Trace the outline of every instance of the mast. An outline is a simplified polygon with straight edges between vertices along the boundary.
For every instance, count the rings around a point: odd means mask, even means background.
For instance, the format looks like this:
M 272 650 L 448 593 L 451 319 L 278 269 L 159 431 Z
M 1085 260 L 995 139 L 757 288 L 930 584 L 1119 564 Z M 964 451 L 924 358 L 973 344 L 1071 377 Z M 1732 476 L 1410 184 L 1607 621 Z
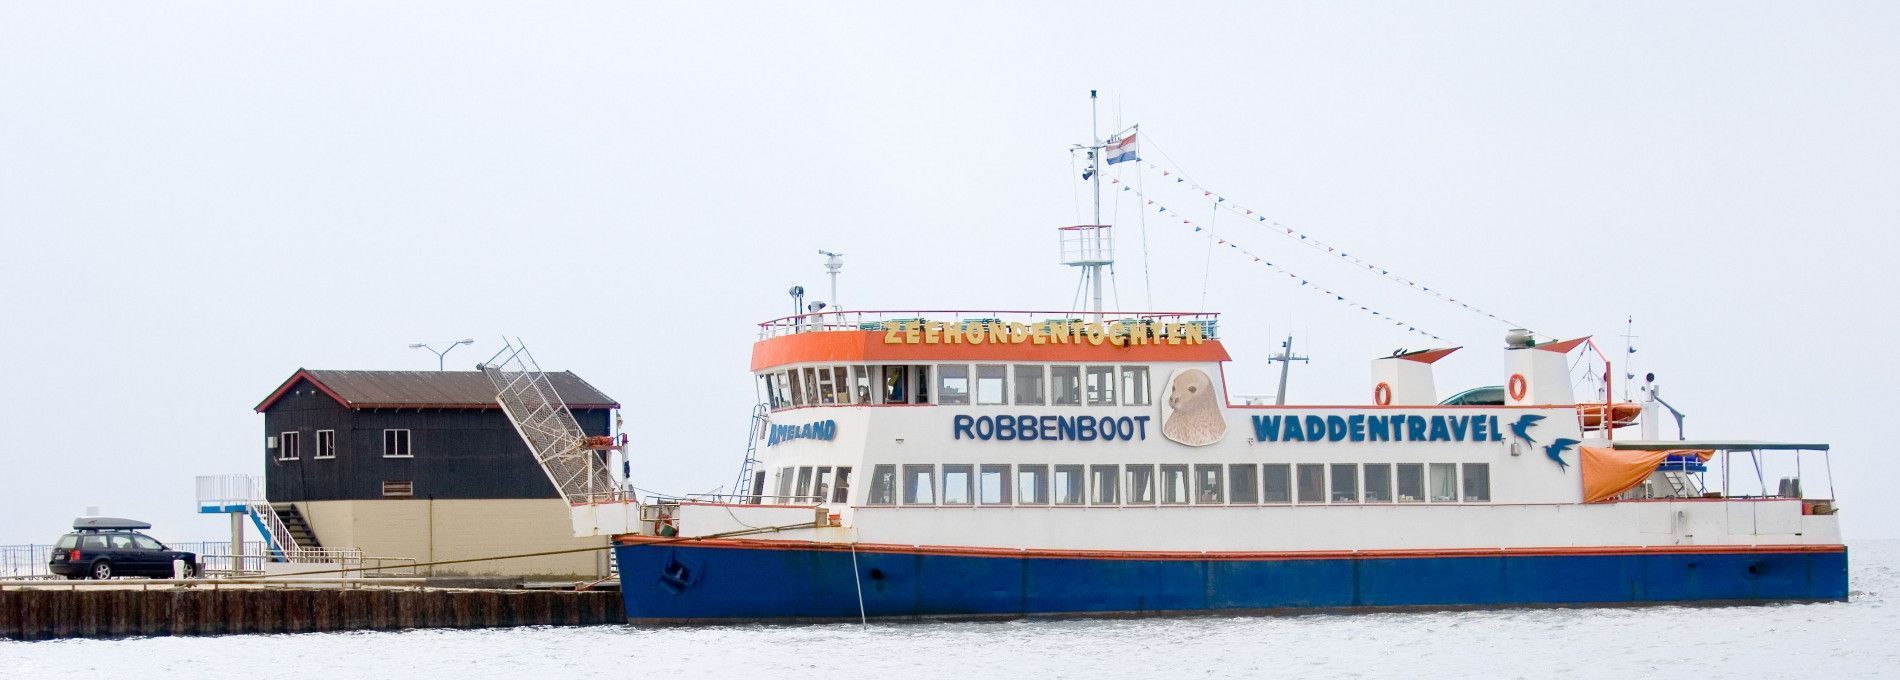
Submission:
M 1276 405 L 1285 405 L 1290 365 L 1292 361 L 1306 362 L 1309 358 L 1305 356 L 1297 356 L 1292 354 L 1291 346 L 1293 341 L 1293 336 L 1289 335 L 1283 343 L 1281 353 L 1269 357 L 1269 362 L 1281 362 L 1281 369 L 1276 400 Z
M 1091 107 L 1091 150 L 1089 154 L 1091 175 L 1093 186 L 1093 224 L 1101 225 L 1101 155 L 1105 146 L 1099 134 L 1097 90 L 1092 89 L 1090 93 Z M 1092 280 L 1092 311 L 1099 316 L 1104 310 L 1102 276 L 1102 265 L 1095 265 L 1088 268 L 1087 272 Z

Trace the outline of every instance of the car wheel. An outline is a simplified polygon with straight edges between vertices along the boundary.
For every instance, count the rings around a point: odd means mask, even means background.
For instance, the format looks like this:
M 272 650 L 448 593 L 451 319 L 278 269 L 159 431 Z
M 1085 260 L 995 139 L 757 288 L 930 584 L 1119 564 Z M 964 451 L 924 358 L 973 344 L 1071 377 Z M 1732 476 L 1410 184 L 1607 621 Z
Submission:
M 188 579 L 196 577 L 196 565 L 189 562 L 183 564 L 179 574 L 180 578 Z
M 92 565 L 90 575 L 93 579 L 104 580 L 113 578 L 114 572 L 112 565 L 109 561 L 101 560 Z

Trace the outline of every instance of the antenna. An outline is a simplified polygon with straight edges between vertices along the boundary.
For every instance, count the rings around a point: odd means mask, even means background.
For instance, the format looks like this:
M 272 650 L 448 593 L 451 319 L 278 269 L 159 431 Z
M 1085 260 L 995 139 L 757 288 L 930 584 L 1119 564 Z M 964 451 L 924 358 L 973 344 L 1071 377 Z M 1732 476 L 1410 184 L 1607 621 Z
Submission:
M 843 254 L 820 249 L 818 253 L 827 257 L 824 265 L 830 280 L 830 289 L 829 306 L 834 311 L 841 311 L 842 307 L 839 302 L 837 284 L 838 276 L 843 266 Z
M 1633 316 L 1626 316 L 1626 332 L 1621 336 L 1625 341 L 1625 357 L 1624 361 L 1625 369 L 1625 393 L 1623 397 L 1624 401 L 1630 401 L 1630 386 L 1636 377 L 1633 364 L 1633 356 L 1637 351 L 1633 344 L 1633 340 L 1639 336 L 1633 335 Z
M 1109 226 L 1101 223 L 1101 179 L 1102 151 L 1107 147 L 1099 135 L 1097 106 L 1098 92 L 1091 89 L 1091 135 L 1089 145 L 1072 145 L 1071 152 L 1083 151 L 1088 162 L 1081 178 L 1092 182 L 1093 202 L 1093 224 L 1064 227 L 1060 232 L 1063 264 L 1080 267 L 1083 271 L 1081 284 L 1089 288 L 1091 311 L 1099 317 L 1103 311 L 1103 278 L 1105 270 L 1113 268 L 1112 237 Z
M 1276 405 L 1285 405 L 1290 363 L 1294 361 L 1309 362 L 1309 357 L 1293 355 L 1291 348 L 1293 341 L 1293 336 L 1289 334 L 1282 344 L 1282 351 L 1269 357 L 1269 362 L 1281 362 L 1281 370 L 1278 391 L 1276 398 Z

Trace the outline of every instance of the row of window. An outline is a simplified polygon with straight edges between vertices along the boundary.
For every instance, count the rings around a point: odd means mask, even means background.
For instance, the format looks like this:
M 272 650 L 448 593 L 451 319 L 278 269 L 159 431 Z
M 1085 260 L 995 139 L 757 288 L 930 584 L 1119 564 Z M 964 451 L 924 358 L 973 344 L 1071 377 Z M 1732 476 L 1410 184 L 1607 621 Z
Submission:
M 1490 502 L 1490 477 L 1487 463 L 1334 463 L 1270 464 L 1053 465 L 965 464 L 912 464 L 898 465 L 875 465 L 866 505 L 1163 505 L 1425 503 Z M 844 502 L 843 491 L 832 502 Z
M 833 468 L 828 466 L 783 467 L 778 470 L 776 502 L 795 503 L 847 503 L 849 499 L 849 487 L 852 468 L 847 466 Z M 761 485 L 755 482 L 753 502 L 758 504 Z
M 852 404 L 1033 405 L 1144 406 L 1150 404 L 1149 366 L 1002 364 L 940 364 L 936 365 L 836 366 L 794 368 L 761 376 L 771 408 Z M 930 399 L 933 388 L 938 398 Z
M 413 450 L 411 444 L 411 431 L 407 429 L 384 429 L 383 434 L 383 458 L 413 458 Z M 278 461 L 299 460 L 302 455 L 301 432 L 289 431 L 281 433 L 278 439 Z M 316 430 L 315 435 L 315 448 L 312 459 L 332 459 L 336 457 L 336 434 L 334 430 Z

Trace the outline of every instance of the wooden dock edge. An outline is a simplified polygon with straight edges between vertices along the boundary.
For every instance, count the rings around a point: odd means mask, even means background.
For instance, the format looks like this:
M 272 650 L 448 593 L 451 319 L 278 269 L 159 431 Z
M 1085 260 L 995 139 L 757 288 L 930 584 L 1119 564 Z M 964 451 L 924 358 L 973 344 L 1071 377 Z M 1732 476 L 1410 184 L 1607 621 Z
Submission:
M 526 626 L 569 626 L 623 623 L 627 620 L 617 591 L 381 589 L 258 588 L 254 589 L 78 590 L 0 590 L 0 639 L 31 640 L 141 636 L 180 636 L 449 628 L 484 628 Z

